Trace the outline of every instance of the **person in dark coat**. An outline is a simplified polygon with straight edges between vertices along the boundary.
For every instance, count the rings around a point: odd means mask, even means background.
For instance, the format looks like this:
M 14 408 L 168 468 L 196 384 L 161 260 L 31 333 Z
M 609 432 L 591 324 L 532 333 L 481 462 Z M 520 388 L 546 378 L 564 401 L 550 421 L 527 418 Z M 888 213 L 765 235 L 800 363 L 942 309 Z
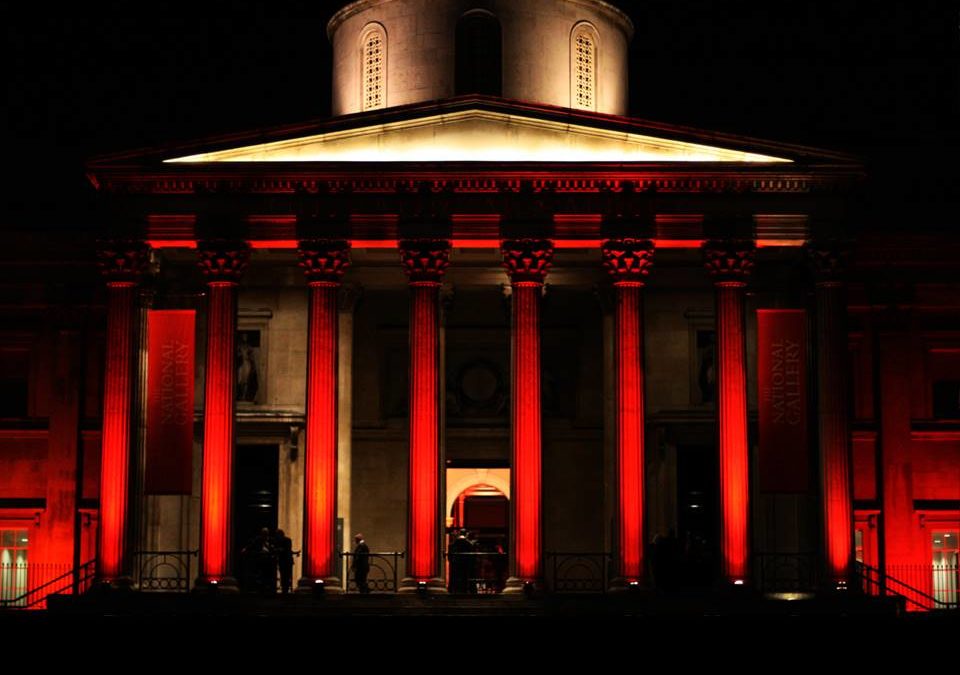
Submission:
M 470 592 L 469 581 L 473 562 L 471 554 L 474 549 L 473 545 L 466 536 L 466 530 L 461 530 L 450 546 L 450 569 L 451 577 L 450 592 L 464 594 Z
M 283 529 L 278 529 L 275 535 L 274 542 L 274 550 L 276 555 L 280 578 L 281 592 L 286 594 L 292 591 L 292 579 L 294 560 L 294 556 L 292 548 L 292 540 L 286 536 Z
M 353 554 L 352 567 L 358 591 L 365 594 L 370 592 L 367 580 L 370 565 L 369 558 L 369 548 L 364 539 L 363 535 L 358 533 L 355 537 L 356 545 Z

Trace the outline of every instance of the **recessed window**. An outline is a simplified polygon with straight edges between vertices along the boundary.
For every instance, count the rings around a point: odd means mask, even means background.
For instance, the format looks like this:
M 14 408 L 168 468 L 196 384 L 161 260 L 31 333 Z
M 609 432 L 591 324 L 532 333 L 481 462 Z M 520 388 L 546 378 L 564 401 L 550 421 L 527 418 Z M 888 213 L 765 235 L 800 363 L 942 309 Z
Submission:
M 597 38 L 596 31 L 588 24 L 581 24 L 575 28 L 572 34 L 571 53 L 571 76 L 572 108 L 596 111 L 596 94 Z
M 373 25 L 364 30 L 362 42 L 362 87 L 362 110 L 372 110 L 386 107 L 386 34 L 382 26 Z
M 28 386 L 26 377 L 1 377 L 0 382 L 0 418 L 27 418 L 28 402 Z
M 500 24 L 496 17 L 486 11 L 477 11 L 466 14 L 458 20 L 456 30 L 456 50 L 455 95 L 478 94 L 496 96 L 502 96 L 502 41 Z
M 933 387 L 933 414 L 936 419 L 960 419 L 960 381 L 953 381 L 942 381 L 934 382 Z

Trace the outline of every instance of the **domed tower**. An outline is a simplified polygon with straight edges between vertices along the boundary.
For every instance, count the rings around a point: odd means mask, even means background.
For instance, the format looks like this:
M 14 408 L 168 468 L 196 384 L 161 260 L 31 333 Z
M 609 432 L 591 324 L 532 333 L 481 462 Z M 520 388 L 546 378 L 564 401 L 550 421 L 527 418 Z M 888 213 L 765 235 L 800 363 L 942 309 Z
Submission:
M 334 47 L 332 112 L 334 116 L 470 94 L 480 94 L 619 115 L 627 114 L 628 44 L 634 29 L 628 16 L 603 0 L 355 0 L 333 15 L 326 29 Z

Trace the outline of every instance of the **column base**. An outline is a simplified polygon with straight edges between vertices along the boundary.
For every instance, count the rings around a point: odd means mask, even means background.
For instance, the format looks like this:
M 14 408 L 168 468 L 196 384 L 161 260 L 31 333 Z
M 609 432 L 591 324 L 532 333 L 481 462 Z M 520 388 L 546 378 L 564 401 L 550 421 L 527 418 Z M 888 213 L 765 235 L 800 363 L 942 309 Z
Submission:
M 434 577 L 428 580 L 420 580 L 408 577 L 401 580 L 398 592 L 406 594 L 413 593 L 436 594 L 445 594 L 448 592 L 444 580 L 438 577 Z
M 646 579 L 636 580 L 632 581 L 622 577 L 615 577 L 609 583 L 607 590 L 612 593 L 639 593 L 648 592 L 652 590 L 651 586 Z
M 217 594 L 221 593 L 228 594 L 232 594 L 239 593 L 239 586 L 235 578 L 231 577 L 225 577 L 218 580 L 212 580 L 201 578 L 196 580 L 193 592 L 200 594 Z
M 339 595 L 344 593 L 342 581 L 339 577 L 332 577 L 316 578 L 304 577 L 299 580 L 294 590 L 294 594 L 306 595 L 310 594 L 317 595 Z
M 87 593 L 103 595 L 131 592 L 137 590 L 133 578 L 128 576 L 123 576 L 109 580 L 97 580 L 91 587 Z
M 517 595 L 524 594 L 528 596 L 537 594 L 543 590 L 542 579 L 536 579 L 534 580 L 515 577 L 508 577 L 502 595 Z

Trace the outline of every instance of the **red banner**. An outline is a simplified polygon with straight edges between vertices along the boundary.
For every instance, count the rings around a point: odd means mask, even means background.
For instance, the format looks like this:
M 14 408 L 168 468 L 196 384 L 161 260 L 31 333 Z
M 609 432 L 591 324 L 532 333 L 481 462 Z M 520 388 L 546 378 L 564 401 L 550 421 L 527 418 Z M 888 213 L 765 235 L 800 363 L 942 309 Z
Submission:
M 192 494 L 192 482 L 195 334 L 195 312 L 191 310 L 150 310 L 148 318 L 148 378 L 145 489 L 146 494 Z
M 771 309 L 757 311 L 758 327 L 759 461 L 759 489 L 763 492 L 806 492 L 810 484 L 810 461 L 807 392 L 807 316 L 805 310 L 788 310 Z

